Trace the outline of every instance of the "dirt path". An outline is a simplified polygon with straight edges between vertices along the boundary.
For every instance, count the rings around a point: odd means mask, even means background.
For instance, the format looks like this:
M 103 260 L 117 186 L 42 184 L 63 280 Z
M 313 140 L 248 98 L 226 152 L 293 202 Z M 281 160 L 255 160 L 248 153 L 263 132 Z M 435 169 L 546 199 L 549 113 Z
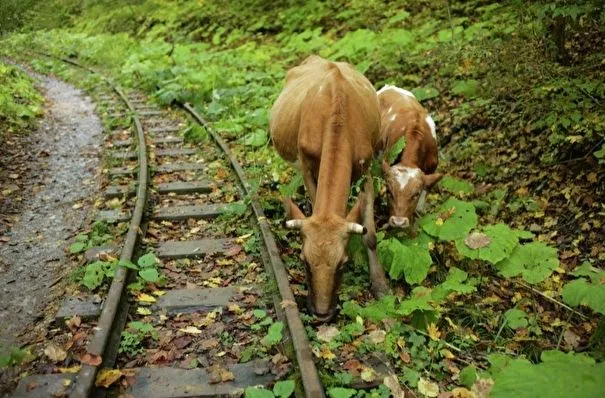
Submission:
M 49 303 L 51 286 L 67 262 L 64 250 L 69 240 L 80 227 L 88 215 L 85 207 L 80 208 L 77 203 L 92 196 L 98 189 L 98 179 L 94 177 L 98 170 L 102 125 L 94 112 L 94 104 L 80 90 L 52 78 L 37 76 L 40 80 L 47 102 L 45 116 L 37 131 L 24 140 L 15 136 L 12 150 L 0 149 L 0 174 L 12 173 L 13 177 L 19 174 L 12 186 L 19 188 L 17 193 L 13 193 L 13 199 L 5 197 L 0 206 L 0 218 L 5 221 L 4 228 L 0 229 L 0 326 L 0 346 L 6 347 L 19 341 L 19 336 L 25 333 Z M 0 182 L 8 181 L 4 175 Z

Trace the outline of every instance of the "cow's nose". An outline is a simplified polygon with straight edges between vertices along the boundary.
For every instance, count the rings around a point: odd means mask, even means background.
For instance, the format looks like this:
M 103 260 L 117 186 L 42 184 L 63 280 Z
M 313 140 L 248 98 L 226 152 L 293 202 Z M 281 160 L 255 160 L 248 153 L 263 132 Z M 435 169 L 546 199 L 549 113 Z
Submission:
M 389 224 L 394 227 L 403 228 L 405 228 L 409 226 L 409 219 L 406 217 L 401 217 L 391 216 L 389 220 Z

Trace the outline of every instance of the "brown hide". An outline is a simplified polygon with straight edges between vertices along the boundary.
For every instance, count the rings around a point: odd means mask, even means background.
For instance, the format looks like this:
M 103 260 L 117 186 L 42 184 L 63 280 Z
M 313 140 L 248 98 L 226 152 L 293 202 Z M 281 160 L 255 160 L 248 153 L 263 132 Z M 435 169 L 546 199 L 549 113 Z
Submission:
M 312 198 L 313 214 L 306 219 L 292 201 L 286 211 L 291 218 L 303 219 L 297 225 L 301 230 L 303 240 L 302 257 L 307 268 L 310 307 L 317 315 L 327 317 L 335 308 L 336 295 L 341 275 L 341 269 L 346 258 L 346 247 L 351 229 L 346 217 L 348 197 L 352 180 L 361 176 L 370 164 L 379 138 L 379 118 L 378 103 L 373 86 L 349 64 L 340 62 L 331 62 L 316 56 L 311 56 L 300 65 L 287 71 L 285 87 L 271 109 L 270 122 L 271 137 L 275 148 L 284 159 L 299 164 L 307 190 Z
M 394 166 L 383 164 L 383 169 L 389 192 L 390 225 L 396 227 L 408 227 L 412 219 L 420 197 L 443 176 L 439 173 L 434 173 L 438 165 L 438 152 L 437 143 L 426 120 L 428 113 L 414 97 L 403 92 L 399 88 L 388 87 L 379 91 L 378 97 L 380 106 L 381 120 L 381 139 L 387 153 L 396 142 L 403 136 L 406 143 L 405 149 L 396 161 Z

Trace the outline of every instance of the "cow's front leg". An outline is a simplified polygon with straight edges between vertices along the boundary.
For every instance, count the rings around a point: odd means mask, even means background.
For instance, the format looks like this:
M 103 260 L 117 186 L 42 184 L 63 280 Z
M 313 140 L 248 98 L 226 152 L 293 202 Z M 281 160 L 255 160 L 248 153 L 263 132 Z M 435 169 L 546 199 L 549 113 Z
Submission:
M 362 193 L 363 199 L 361 203 L 361 212 L 363 220 L 363 224 L 366 228 L 367 232 L 363 237 L 363 241 L 368 253 L 370 278 L 371 282 L 371 290 L 375 298 L 378 298 L 391 293 L 388 280 L 385 274 L 384 269 L 377 258 L 376 249 L 377 242 L 374 215 L 374 193 L 373 180 L 369 172 L 364 185 L 364 189 Z

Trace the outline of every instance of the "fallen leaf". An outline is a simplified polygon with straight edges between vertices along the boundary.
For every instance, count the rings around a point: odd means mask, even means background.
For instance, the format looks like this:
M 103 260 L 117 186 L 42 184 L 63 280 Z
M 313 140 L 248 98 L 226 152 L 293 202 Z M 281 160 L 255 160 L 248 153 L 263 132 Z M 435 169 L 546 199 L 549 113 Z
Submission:
M 136 300 L 140 302 L 147 303 L 155 303 L 156 301 L 156 299 L 152 296 L 148 294 L 144 293 L 140 293 L 136 296 Z
M 219 340 L 215 339 L 216 338 L 213 338 L 204 340 L 200 343 L 200 347 L 201 349 L 206 350 L 218 347 L 220 343 Z
M 151 315 L 151 311 L 147 308 L 143 307 L 139 307 L 136 309 L 136 313 L 140 315 L 147 316 L 147 315 Z
M 95 382 L 96 387 L 102 387 L 107 388 L 120 379 L 122 372 L 118 369 L 103 369 L 98 372 Z
M 343 369 L 356 372 L 364 366 L 356 359 L 350 359 L 343 365 Z
M 321 345 L 323 346 L 320 348 L 315 347 L 311 350 L 316 357 L 328 360 L 334 359 L 336 357 L 334 353 L 325 345 Z
M 394 398 L 405 398 L 405 393 L 401 387 L 398 380 L 396 375 L 392 374 L 384 378 L 383 383 L 390 390 L 393 397 Z
M 171 343 L 178 349 L 182 349 L 186 347 L 191 343 L 192 339 L 190 336 L 184 335 L 186 336 L 181 336 L 177 338 L 173 339 Z
M 565 342 L 570 346 L 575 349 L 579 346 L 580 338 L 580 337 L 572 331 L 568 329 L 564 331 L 563 336 Z
M 435 323 L 430 323 L 427 329 L 427 332 L 429 336 L 432 340 L 439 340 L 441 333 L 438 329 Z
M 61 373 L 76 373 L 80 371 L 81 367 L 80 365 L 73 365 L 75 366 L 67 367 L 59 367 L 58 370 Z
M 493 379 L 487 378 L 489 379 L 478 379 L 472 387 L 471 391 L 473 395 L 473 398 L 489 398 L 491 390 L 494 384 Z
M 201 330 L 194 326 L 188 326 L 185 328 L 180 328 L 179 331 L 180 331 L 187 334 L 201 334 Z
M 44 354 L 50 359 L 54 362 L 60 362 L 66 359 L 67 355 L 66 351 L 64 350 L 60 347 L 56 345 L 52 344 L 51 344 L 44 349 Z
M 229 304 L 228 307 L 229 312 L 233 313 L 237 315 L 241 314 L 245 311 L 237 304 Z
M 323 325 L 318 328 L 317 335 L 318 340 L 324 341 L 325 342 L 329 342 L 334 339 L 334 338 L 340 334 L 339 330 L 336 327 L 332 326 L 327 326 Z
M 91 366 L 97 366 L 101 364 L 102 362 L 102 358 L 101 356 L 88 353 L 84 353 L 80 358 L 80 362 Z
M 454 388 L 451 392 L 451 397 L 454 398 L 474 398 L 474 396 L 472 392 L 467 389 L 463 387 L 456 387 L 458 388 Z
M 491 239 L 486 234 L 478 232 L 473 232 L 467 236 L 464 241 L 467 247 L 471 249 L 477 249 L 482 248 L 487 246 L 491 243 Z
M 70 319 L 65 321 L 66 326 L 72 331 L 75 331 L 81 324 L 81 319 L 77 314 Z
M 371 382 L 375 380 L 377 376 L 376 373 L 373 368 L 368 367 L 364 367 L 362 371 L 361 372 L 361 379 L 366 382 Z
M 379 344 L 385 341 L 386 333 L 384 330 L 378 329 L 379 330 L 374 330 L 369 333 L 368 336 L 369 340 L 374 344 Z
M 428 397 L 437 397 L 439 393 L 439 386 L 435 383 L 421 377 L 420 377 L 418 381 L 418 391 L 422 394 Z

